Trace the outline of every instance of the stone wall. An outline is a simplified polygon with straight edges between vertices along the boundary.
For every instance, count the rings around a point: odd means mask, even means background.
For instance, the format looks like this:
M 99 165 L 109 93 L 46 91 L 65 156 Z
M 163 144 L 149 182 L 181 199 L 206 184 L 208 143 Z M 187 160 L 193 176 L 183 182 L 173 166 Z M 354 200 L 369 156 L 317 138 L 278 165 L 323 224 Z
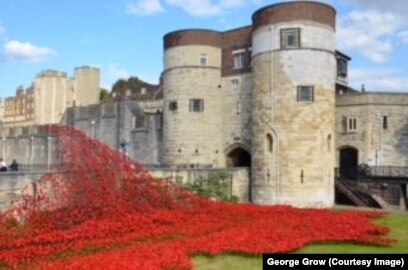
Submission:
M 190 183 L 202 177 L 205 179 L 210 173 L 226 172 L 231 175 L 231 182 L 232 184 L 231 193 L 239 198 L 241 202 L 248 202 L 249 172 L 248 168 L 235 168 L 233 169 L 219 169 L 221 170 L 213 169 L 209 170 L 205 169 L 151 169 L 150 171 L 153 176 L 164 179 L 163 181 L 175 181 L 180 178 L 183 183 Z M 32 194 L 32 183 L 39 181 L 45 172 L 7 172 L 0 174 L 0 213 L 10 207 L 21 195 L 24 189 L 25 194 Z
M 23 190 L 25 194 L 29 194 L 32 190 L 32 183 L 39 181 L 44 172 L 31 173 L 13 172 L 2 172 L 0 175 L 0 213 L 5 210 L 12 206 L 13 202 L 16 202 L 20 195 L 21 197 Z
M 222 79 L 223 109 L 222 117 L 223 123 L 222 131 L 223 135 L 223 139 L 224 155 L 226 156 L 230 150 L 233 150 L 234 145 L 243 145 L 248 151 L 251 146 L 251 139 L 252 135 L 250 130 L 252 112 L 251 103 L 253 82 L 251 73 L 246 73 L 246 74 L 224 77 Z
M 61 123 L 81 130 L 90 136 L 110 146 L 112 149 L 120 151 L 137 161 L 144 164 L 156 164 L 161 163 L 162 139 L 162 117 L 161 113 L 145 113 L 143 109 L 138 105 L 136 101 L 125 101 L 121 102 L 111 102 L 83 107 L 68 108 Z
M 237 196 L 240 202 L 248 202 L 249 190 L 249 168 L 236 168 L 214 169 L 175 169 L 167 168 L 165 169 L 154 169 L 150 170 L 153 176 L 160 178 L 169 180 L 174 182 L 179 179 L 184 183 L 192 183 L 193 181 L 201 178 L 206 179 L 210 174 L 217 173 L 226 172 L 231 175 L 231 184 L 232 182 L 231 194 Z
M 337 167 L 339 164 L 339 151 L 346 147 L 352 147 L 358 150 L 358 164 L 366 164 L 374 166 L 408 166 L 408 95 L 404 94 L 378 93 L 363 93 L 363 94 L 336 96 L 336 153 Z M 349 130 L 347 126 L 350 118 L 355 118 L 357 126 L 355 130 Z
M 122 152 L 138 162 L 145 164 L 156 164 L 161 163 L 162 151 L 162 117 L 161 113 L 144 112 L 138 105 L 136 101 L 127 101 L 123 102 L 116 102 L 72 108 L 67 109 L 60 124 L 71 126 L 84 132 L 89 136 L 99 140 L 114 149 Z M 46 165 L 58 164 L 58 154 L 56 148 L 56 142 L 54 136 L 49 136 L 48 132 L 44 126 L 30 126 L 28 127 L 2 128 L 0 132 L 0 155 L 8 164 L 15 158 L 19 164 L 30 165 L 37 164 Z
M 10 164 L 14 158 L 20 164 L 31 165 L 36 164 L 47 165 L 51 166 L 58 163 L 58 154 L 56 148 L 55 139 L 53 136 L 49 136 L 48 131 L 41 126 L 31 126 L 29 127 L 3 128 L 1 131 L 2 136 L 0 142 L 0 156 L 4 158 L 7 164 Z

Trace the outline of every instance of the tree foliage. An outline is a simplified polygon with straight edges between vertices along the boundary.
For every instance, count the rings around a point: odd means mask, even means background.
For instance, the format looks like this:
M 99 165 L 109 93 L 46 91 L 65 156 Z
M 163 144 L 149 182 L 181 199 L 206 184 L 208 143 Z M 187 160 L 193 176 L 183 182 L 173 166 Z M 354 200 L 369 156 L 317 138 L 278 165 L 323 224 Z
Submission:
M 202 177 L 195 180 L 191 183 L 186 183 L 184 186 L 195 193 L 206 198 L 214 199 L 220 201 L 238 202 L 239 198 L 232 194 L 232 175 L 226 172 L 220 172 L 218 173 L 210 173 L 207 179 Z
M 103 88 L 101 88 L 100 91 L 99 97 L 99 101 L 102 102 L 106 100 L 106 99 L 110 97 L 110 93 L 107 89 Z
M 149 88 L 153 86 L 153 85 L 146 82 L 140 79 L 136 76 L 132 76 L 127 79 L 119 79 L 113 84 L 112 88 L 112 92 L 120 92 L 124 90 L 135 90 L 140 89 L 144 87 Z

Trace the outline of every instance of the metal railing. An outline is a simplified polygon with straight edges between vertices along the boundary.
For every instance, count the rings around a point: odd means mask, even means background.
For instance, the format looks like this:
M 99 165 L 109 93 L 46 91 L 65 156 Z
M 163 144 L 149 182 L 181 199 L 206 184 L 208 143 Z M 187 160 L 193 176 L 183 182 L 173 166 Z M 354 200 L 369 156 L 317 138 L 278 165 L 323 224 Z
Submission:
M 336 168 L 335 171 L 337 177 L 342 177 L 351 180 L 376 179 L 385 179 L 383 178 L 391 179 L 408 181 L 408 167 L 400 166 L 369 166 L 364 164 L 357 167 L 352 167 Z

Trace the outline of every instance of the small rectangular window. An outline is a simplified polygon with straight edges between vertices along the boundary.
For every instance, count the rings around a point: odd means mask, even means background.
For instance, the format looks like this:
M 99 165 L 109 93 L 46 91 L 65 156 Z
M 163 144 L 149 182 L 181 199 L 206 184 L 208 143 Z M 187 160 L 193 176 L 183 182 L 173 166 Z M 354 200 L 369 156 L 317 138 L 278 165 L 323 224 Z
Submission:
M 204 100 L 202 99 L 190 99 L 190 112 L 203 112 L 204 110 Z
M 244 63 L 245 57 L 245 53 L 243 52 L 238 52 L 240 53 L 235 53 L 234 56 L 234 69 L 243 69 L 245 66 L 245 61 Z
M 337 76 L 340 77 L 347 77 L 347 61 L 345 59 L 339 58 L 337 60 Z
M 297 101 L 300 102 L 314 102 L 314 87 L 312 86 L 298 86 L 297 89 Z
M 235 86 L 239 85 L 239 79 L 232 79 L 231 82 L 232 85 Z
M 208 58 L 207 54 L 201 54 L 200 57 L 200 65 L 203 66 L 207 66 L 208 64 Z
M 177 111 L 177 101 L 171 101 L 169 104 L 169 110 L 172 111 Z
M 300 47 L 300 28 L 290 28 L 288 29 L 281 29 L 281 49 L 285 49 L 298 48 Z

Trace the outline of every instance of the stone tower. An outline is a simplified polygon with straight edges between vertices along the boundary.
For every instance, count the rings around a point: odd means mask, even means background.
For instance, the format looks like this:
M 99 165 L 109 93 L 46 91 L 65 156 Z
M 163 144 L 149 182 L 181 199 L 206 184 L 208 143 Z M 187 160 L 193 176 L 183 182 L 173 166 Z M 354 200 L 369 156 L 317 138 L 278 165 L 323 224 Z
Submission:
M 34 124 L 38 124 L 38 125 L 50 123 L 58 123 L 70 100 L 68 95 L 69 91 L 68 78 L 66 73 L 53 70 L 45 70 L 38 74 L 33 84 L 33 100 Z
M 179 165 L 184 164 L 192 164 L 200 166 L 207 165 L 217 165 L 222 159 L 222 135 L 220 131 L 222 127 L 221 59 L 222 34 L 218 32 L 207 30 L 181 30 L 164 35 L 164 69 L 163 74 L 164 104 L 163 113 L 164 117 L 163 130 L 163 144 L 162 163 L 167 164 Z
M 334 157 L 334 124 L 335 72 L 336 68 L 335 53 L 335 9 L 325 4 L 314 2 L 299 1 L 270 5 L 253 13 L 252 67 L 254 86 L 252 94 L 252 198 L 255 203 L 264 204 L 287 204 L 301 206 L 331 206 L 334 202 L 334 184 L 333 179 Z
M 93 104 L 97 104 L 99 102 L 100 82 L 100 70 L 97 68 L 85 66 L 75 68 L 75 77 L 73 89 L 74 93 L 74 97 L 77 106 L 85 106 Z

